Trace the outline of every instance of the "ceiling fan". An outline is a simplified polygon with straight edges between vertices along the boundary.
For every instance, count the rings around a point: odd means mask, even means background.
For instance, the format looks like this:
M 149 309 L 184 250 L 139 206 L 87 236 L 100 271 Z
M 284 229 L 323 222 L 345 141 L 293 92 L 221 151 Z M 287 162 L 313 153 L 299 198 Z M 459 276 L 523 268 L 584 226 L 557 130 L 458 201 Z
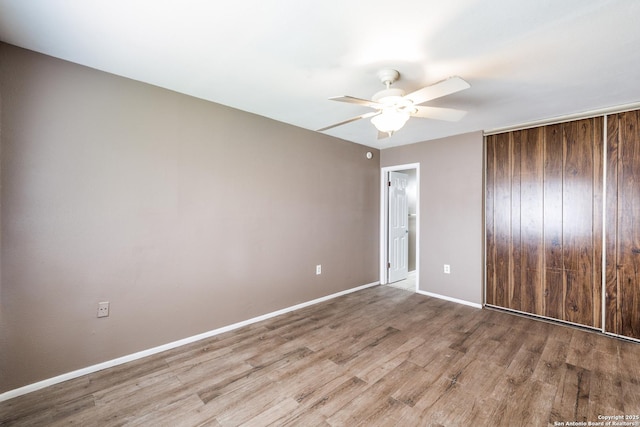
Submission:
M 450 121 L 458 121 L 465 115 L 466 111 L 448 108 L 421 106 L 419 104 L 469 88 L 469 83 L 459 77 L 454 76 L 418 90 L 406 95 L 403 90 L 389 87 L 401 77 L 398 71 L 391 69 L 383 69 L 376 74 L 387 89 L 378 92 L 369 100 L 348 96 L 341 96 L 329 98 L 331 100 L 361 105 L 373 108 L 375 110 L 322 128 L 316 131 L 323 131 L 362 119 L 371 118 L 371 121 L 378 130 L 378 139 L 385 138 L 391 135 L 402 127 L 410 117 L 416 117 Z

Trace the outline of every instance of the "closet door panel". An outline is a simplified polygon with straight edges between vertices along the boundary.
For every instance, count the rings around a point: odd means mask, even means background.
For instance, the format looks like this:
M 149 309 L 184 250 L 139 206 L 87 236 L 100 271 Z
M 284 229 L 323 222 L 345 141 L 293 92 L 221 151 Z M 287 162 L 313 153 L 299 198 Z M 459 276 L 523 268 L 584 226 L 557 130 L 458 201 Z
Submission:
M 511 246 L 510 238 L 511 230 L 510 204 L 511 192 L 510 178 L 511 180 L 510 165 L 511 152 L 510 147 L 510 139 L 508 135 L 499 135 L 496 141 L 495 182 L 494 219 L 495 251 L 496 255 L 495 260 L 495 292 L 494 296 L 495 304 L 501 306 L 511 308 L 509 302 L 509 293 Z
M 605 281 L 606 285 L 605 302 L 605 330 L 612 333 L 619 334 L 620 332 L 618 319 L 619 307 L 617 275 L 617 244 L 616 240 L 618 227 L 617 215 L 618 207 L 618 150 L 619 128 L 618 115 L 613 115 L 607 117 L 607 159 L 606 196 L 607 200 L 605 217 L 607 233 L 605 237 L 606 241 L 606 258 Z
M 496 280 L 495 263 L 495 251 L 494 212 L 495 190 L 495 148 L 497 136 L 493 135 L 486 137 L 486 167 L 485 190 L 485 274 L 485 300 L 487 304 L 496 305 L 495 298 L 495 284 Z
M 555 125 L 545 127 L 544 168 L 544 297 L 544 315 L 553 318 L 564 319 L 564 302 L 563 245 L 563 171 L 563 138 L 562 125 Z
M 486 195 L 487 265 L 487 303 L 498 306 L 594 327 L 601 324 L 601 294 L 595 286 L 601 286 L 602 218 L 602 119 L 589 119 L 574 122 L 517 131 L 487 137 L 487 191 Z
M 603 280 L 603 232 L 604 210 L 603 204 L 604 188 L 604 121 L 602 118 L 592 119 L 593 127 L 593 173 L 592 177 L 593 187 L 593 222 L 592 220 L 593 231 L 593 321 L 592 325 L 597 328 L 603 328 L 603 303 L 603 288 L 602 284 Z
M 522 261 L 521 216 L 521 175 L 522 153 L 522 143 L 520 138 L 516 138 L 511 134 L 511 202 L 510 206 L 511 216 L 511 275 L 509 285 L 509 308 L 516 310 L 523 310 L 522 305 L 522 281 L 523 276 Z
M 566 285 L 565 306 L 565 319 L 574 323 L 591 325 L 593 321 L 593 246 L 593 164 L 592 127 L 589 120 L 584 120 L 564 124 L 565 154 L 563 196 L 563 254 Z
M 535 314 L 543 315 L 543 289 L 542 285 L 544 248 L 543 241 L 543 134 L 540 128 L 535 128 L 522 131 L 514 132 L 514 140 L 520 140 L 522 157 L 521 166 L 521 204 L 521 221 L 520 225 L 521 239 L 521 255 L 522 269 L 520 278 L 521 294 L 521 310 Z
M 640 338 L 640 174 L 640 111 L 620 113 L 620 139 L 618 163 L 618 263 L 618 279 L 619 316 L 620 334 L 635 338 Z

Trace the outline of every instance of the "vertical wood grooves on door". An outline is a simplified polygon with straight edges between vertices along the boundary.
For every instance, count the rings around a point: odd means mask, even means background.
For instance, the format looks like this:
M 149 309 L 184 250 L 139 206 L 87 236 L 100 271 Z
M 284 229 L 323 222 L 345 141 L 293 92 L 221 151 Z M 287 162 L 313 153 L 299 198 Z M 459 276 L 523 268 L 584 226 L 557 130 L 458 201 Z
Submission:
M 510 258 L 509 271 L 510 276 L 508 277 L 509 287 L 511 294 L 508 305 L 519 310 L 522 306 L 522 269 L 521 256 L 522 243 L 520 230 L 521 226 L 520 194 L 521 186 L 521 181 L 518 179 L 512 179 L 510 183 L 511 204 L 510 209 L 511 214 L 510 221 L 511 249 L 509 253 Z M 511 166 L 511 176 L 520 176 L 521 154 L 521 145 L 519 139 L 516 143 L 513 134 L 509 136 L 512 149 L 510 158 Z
M 617 326 L 622 335 L 640 339 L 640 228 L 638 217 L 640 210 L 640 110 L 617 114 L 618 142 L 618 183 L 617 242 L 617 270 L 618 312 Z
M 605 278 L 606 285 L 605 298 L 605 327 L 606 331 L 616 334 L 620 333 L 618 325 L 618 315 L 620 310 L 618 296 L 617 269 L 618 259 L 617 255 L 618 249 L 618 245 L 616 237 L 619 233 L 617 221 L 617 212 L 619 211 L 618 184 L 618 116 L 610 116 L 607 121 L 607 174 L 606 181 L 607 185 L 606 192 L 607 200 L 605 217 L 607 234 L 605 235 L 606 255 Z
M 544 267 L 545 279 L 545 316 L 561 319 L 565 319 L 565 308 L 563 303 L 566 297 L 566 281 L 563 274 L 564 254 L 560 249 L 564 239 L 562 228 L 563 215 L 562 198 L 564 175 L 564 167 L 565 156 L 562 141 L 562 127 L 558 125 L 545 127 L 545 164 L 543 212 L 544 212 L 545 263 Z
M 487 304 L 598 328 L 602 326 L 602 233 L 600 225 L 602 221 L 603 164 L 602 117 L 487 136 L 486 183 L 486 298 Z M 594 289 L 594 282 L 598 282 L 598 289 Z
M 603 248 L 604 233 L 603 229 L 604 219 L 603 199 L 604 197 L 604 178 L 605 140 L 604 125 L 606 118 L 593 121 L 594 127 L 592 131 L 594 144 L 592 155 L 594 165 L 592 178 L 593 180 L 593 200 L 592 204 L 594 210 L 592 223 L 594 240 L 593 243 L 593 271 L 592 275 L 593 289 L 593 306 L 594 310 L 593 317 L 593 323 L 595 327 L 602 328 L 603 324 L 602 319 L 602 303 L 604 295 L 602 290 L 603 264 L 604 253 Z
M 607 233 L 607 201 L 608 193 L 607 189 L 608 183 L 608 145 L 608 116 L 604 116 L 603 130 L 603 150 L 602 175 L 603 179 L 601 203 L 602 215 L 601 234 L 602 232 L 602 241 L 601 280 L 601 331 L 606 333 L 606 301 L 607 297 L 606 288 L 607 243 L 606 239 Z
M 494 217 L 494 202 L 495 198 L 494 194 L 495 178 L 495 161 L 494 157 L 495 153 L 493 139 L 486 137 L 485 142 L 486 157 L 485 164 L 485 304 L 495 300 L 495 296 L 494 292 L 495 288 L 495 267 L 494 263 L 495 259 L 495 245 L 493 244 L 495 237 L 493 233 Z

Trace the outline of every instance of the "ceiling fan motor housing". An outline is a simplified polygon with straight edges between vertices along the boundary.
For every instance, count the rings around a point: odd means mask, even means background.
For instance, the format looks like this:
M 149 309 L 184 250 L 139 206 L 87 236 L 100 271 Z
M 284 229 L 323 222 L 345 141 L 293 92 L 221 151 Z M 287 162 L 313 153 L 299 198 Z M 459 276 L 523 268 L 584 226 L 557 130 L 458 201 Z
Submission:
M 393 110 L 404 113 L 411 113 L 410 109 L 413 104 L 410 100 L 404 98 L 405 92 L 404 90 L 397 88 L 390 88 L 390 85 L 399 79 L 400 74 L 397 70 L 389 69 L 383 69 L 378 72 L 377 75 L 381 82 L 386 85 L 386 89 L 380 91 L 373 95 L 372 100 L 383 105 L 382 111 L 394 109 Z

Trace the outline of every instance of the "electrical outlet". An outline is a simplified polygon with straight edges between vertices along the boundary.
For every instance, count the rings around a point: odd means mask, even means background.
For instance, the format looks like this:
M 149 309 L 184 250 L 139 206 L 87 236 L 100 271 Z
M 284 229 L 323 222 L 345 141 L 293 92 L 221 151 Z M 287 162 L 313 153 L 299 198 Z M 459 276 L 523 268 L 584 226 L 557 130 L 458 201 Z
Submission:
M 321 274 L 321 270 L 322 266 L 320 265 L 316 265 L 316 275 L 320 275 Z
M 99 302 L 98 305 L 97 317 L 99 318 L 104 317 L 108 317 L 109 315 L 109 302 Z
M 450 265 L 446 264 L 444 264 L 444 273 L 446 274 L 450 274 L 451 270 L 450 272 Z

